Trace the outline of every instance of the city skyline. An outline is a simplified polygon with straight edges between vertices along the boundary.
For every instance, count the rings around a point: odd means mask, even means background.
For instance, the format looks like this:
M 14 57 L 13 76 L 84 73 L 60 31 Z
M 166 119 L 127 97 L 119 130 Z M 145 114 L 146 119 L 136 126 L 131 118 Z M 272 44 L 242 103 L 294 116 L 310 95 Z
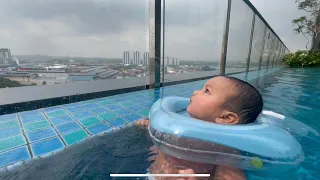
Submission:
M 81 0 L 79 1 L 74 0 L 68 1 L 56 0 L 58 1 L 41 1 L 36 4 L 32 1 L 6 1 L 2 2 L 3 9 L 0 13 L 0 47 L 6 47 L 11 49 L 16 54 L 46 54 L 52 56 L 91 57 L 120 57 L 117 55 L 122 54 L 124 49 L 135 49 L 141 52 L 148 51 L 148 40 L 149 36 L 148 31 L 148 4 L 143 0 L 131 2 L 122 0 L 105 2 L 96 0 L 90 1 Z M 226 5 L 225 1 L 201 1 L 200 5 L 188 0 L 182 3 L 174 0 L 167 3 L 166 34 L 166 43 L 165 48 L 167 56 L 188 60 L 199 60 L 220 59 L 222 38 L 222 29 L 224 25 L 225 13 Z M 286 32 L 277 29 L 282 26 L 275 27 L 270 23 L 277 33 L 282 32 L 279 37 L 290 36 L 284 39 L 290 40 L 292 43 L 288 43 L 284 41 L 291 49 L 290 44 L 294 44 L 298 42 L 293 41 L 286 25 Z M 236 25 L 242 23 L 242 19 L 252 18 L 242 11 L 248 11 L 248 8 L 241 8 L 238 14 L 246 16 L 232 19 L 232 23 Z M 247 36 L 239 37 L 234 42 L 234 47 L 240 47 L 243 43 L 248 41 Z M 243 50 L 241 49 L 229 48 L 230 56 L 238 56 Z M 266 3 L 252 0 L 253 3 L 258 6 L 264 3 L 265 7 L 269 9 L 274 6 L 271 2 Z M 230 33 L 238 32 L 242 34 L 244 33 L 238 30 L 240 26 L 234 26 Z M 284 8 L 290 7 L 290 10 L 297 5 L 293 3 L 288 3 Z M 269 14 L 265 13 L 267 21 Z M 299 47 L 304 47 L 304 43 Z M 53 10 L 46 11 L 48 8 Z M 296 15 L 291 13 L 290 16 Z

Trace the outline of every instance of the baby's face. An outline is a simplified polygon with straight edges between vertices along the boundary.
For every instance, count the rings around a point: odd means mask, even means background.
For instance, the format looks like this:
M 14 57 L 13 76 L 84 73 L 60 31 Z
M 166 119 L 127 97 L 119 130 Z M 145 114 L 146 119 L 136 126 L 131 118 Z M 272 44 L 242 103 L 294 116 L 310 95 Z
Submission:
M 223 111 L 222 106 L 224 104 L 228 97 L 232 96 L 234 93 L 232 86 L 228 79 L 227 79 L 223 77 L 216 77 L 211 79 L 205 84 L 201 90 L 195 91 L 194 91 L 193 95 L 190 99 L 190 103 L 188 107 L 187 108 L 187 112 L 194 118 L 195 118 L 206 121 L 215 122 L 215 119 L 220 117 Z

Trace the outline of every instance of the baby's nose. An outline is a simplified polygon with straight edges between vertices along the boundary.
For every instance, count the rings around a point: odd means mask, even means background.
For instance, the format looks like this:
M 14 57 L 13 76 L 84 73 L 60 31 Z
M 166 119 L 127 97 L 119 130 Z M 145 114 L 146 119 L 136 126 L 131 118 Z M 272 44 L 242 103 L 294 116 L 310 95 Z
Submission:
M 193 94 L 193 95 L 197 95 L 198 93 L 198 91 L 194 91 Z

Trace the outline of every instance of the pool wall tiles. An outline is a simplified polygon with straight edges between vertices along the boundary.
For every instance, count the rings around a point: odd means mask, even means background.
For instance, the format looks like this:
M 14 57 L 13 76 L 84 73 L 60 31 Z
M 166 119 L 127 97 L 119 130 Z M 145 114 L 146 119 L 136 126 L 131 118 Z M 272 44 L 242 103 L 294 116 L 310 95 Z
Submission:
M 62 149 L 67 146 L 77 143 L 89 136 L 109 131 L 148 116 L 149 109 L 154 102 L 159 98 L 160 90 L 146 90 L 142 91 L 96 99 L 58 106 L 35 110 L 0 116 L 0 168 L 17 162 L 31 159 L 37 157 L 47 155 Z

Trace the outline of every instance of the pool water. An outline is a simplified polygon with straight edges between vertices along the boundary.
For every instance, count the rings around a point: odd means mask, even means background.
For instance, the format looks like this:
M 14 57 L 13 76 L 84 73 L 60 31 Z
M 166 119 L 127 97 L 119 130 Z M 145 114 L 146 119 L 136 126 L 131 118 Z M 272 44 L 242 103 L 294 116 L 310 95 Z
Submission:
M 0 179 L 52 179 L 56 180 L 63 179 L 110 179 L 109 173 L 146 173 L 151 162 L 148 160 L 151 156 L 149 148 L 153 145 L 144 129 L 133 126 L 127 126 L 111 133 L 104 134 L 90 137 L 78 144 L 72 146 L 68 146 L 65 150 L 48 157 L 25 162 L 22 166 L 17 167 L 5 172 L 0 173 Z M 255 72 L 248 75 L 242 74 L 231 75 L 246 80 L 247 80 L 261 92 L 264 100 L 264 109 L 274 111 L 282 114 L 289 118 L 298 120 L 310 126 L 320 133 L 320 124 L 316 115 L 320 113 L 320 69 L 282 69 L 278 71 L 269 70 L 269 74 L 259 78 Z M 291 174 L 282 174 L 278 179 L 316 179 L 320 179 L 320 143 L 317 137 L 307 138 L 298 138 L 303 147 L 306 158 L 298 172 Z M 175 95 L 189 97 L 194 90 L 201 88 L 206 81 L 199 81 L 188 83 L 165 87 L 162 96 Z M 261 177 L 255 176 L 249 173 L 247 179 L 277 179 L 268 175 Z
M 120 129 L 111 133 L 94 136 L 93 138 L 88 138 L 80 143 L 73 146 L 69 146 L 66 150 L 59 152 L 53 156 L 49 156 L 45 158 L 28 161 L 24 164 L 11 169 L 7 172 L 0 173 L 0 180 L 73 180 L 78 179 L 85 180 L 98 180 L 111 179 L 109 174 L 116 173 L 147 173 L 147 169 L 151 163 L 147 159 L 152 156 L 149 149 L 152 145 L 151 139 L 146 136 L 147 132 L 145 128 L 138 127 L 130 125 L 124 129 Z
M 264 101 L 264 107 L 265 109 L 280 113 L 286 116 L 286 118 L 297 120 L 306 124 L 313 128 L 320 133 L 320 123 L 319 119 L 320 109 L 320 69 L 311 69 L 284 69 L 275 73 L 264 76 L 263 78 L 257 79 L 251 82 L 262 94 Z M 293 174 L 287 178 L 304 180 L 313 179 L 320 179 L 320 146 L 319 139 L 310 133 L 305 137 L 299 137 L 298 139 L 301 144 L 305 154 L 305 159 L 300 170 L 295 174 Z

